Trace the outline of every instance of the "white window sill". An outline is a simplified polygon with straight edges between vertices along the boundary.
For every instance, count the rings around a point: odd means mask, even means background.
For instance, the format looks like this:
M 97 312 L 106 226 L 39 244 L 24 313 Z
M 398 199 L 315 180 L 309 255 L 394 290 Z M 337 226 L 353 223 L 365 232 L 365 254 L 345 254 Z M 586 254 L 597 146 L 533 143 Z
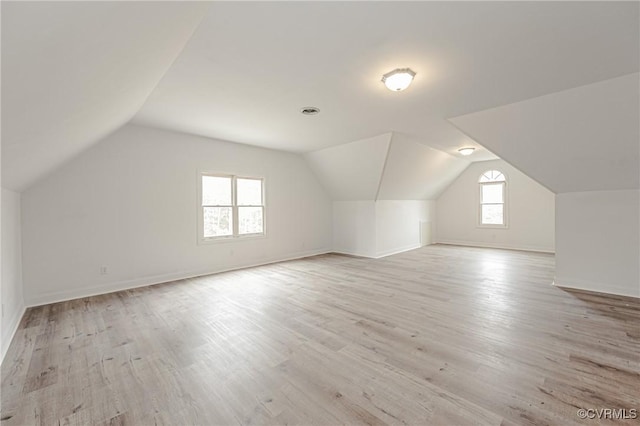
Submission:
M 218 237 L 206 238 L 201 238 L 197 241 L 199 245 L 206 245 L 226 243 L 230 243 L 246 241 L 251 241 L 264 239 L 268 236 L 264 233 L 262 234 L 250 234 L 239 236 Z
M 495 225 L 483 224 L 479 224 L 475 227 L 483 229 L 503 229 L 505 230 L 509 228 L 508 225 Z

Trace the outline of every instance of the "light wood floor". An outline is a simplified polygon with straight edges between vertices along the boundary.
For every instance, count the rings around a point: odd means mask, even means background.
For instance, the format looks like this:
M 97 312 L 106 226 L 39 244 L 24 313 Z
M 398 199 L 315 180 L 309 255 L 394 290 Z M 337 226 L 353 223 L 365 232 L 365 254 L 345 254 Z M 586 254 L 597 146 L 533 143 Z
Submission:
M 600 420 L 579 420 L 578 408 L 613 408 L 640 409 L 640 302 L 630 299 L 567 291 L 551 286 L 555 263 L 552 255 L 447 246 L 431 246 L 379 260 L 327 255 L 28 309 L 2 367 L 2 426 L 29 424 L 172 424 L 404 424 L 429 425 L 598 424 Z M 636 419 L 611 424 L 639 424 Z

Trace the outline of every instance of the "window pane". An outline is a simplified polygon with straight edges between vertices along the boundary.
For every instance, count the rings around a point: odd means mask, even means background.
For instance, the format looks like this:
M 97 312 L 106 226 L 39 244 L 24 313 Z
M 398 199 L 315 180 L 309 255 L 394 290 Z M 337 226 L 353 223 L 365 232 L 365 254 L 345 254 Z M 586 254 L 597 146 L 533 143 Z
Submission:
M 239 234 L 248 234 L 263 233 L 263 207 L 238 207 L 239 223 Z
M 238 205 L 262 205 L 262 181 L 257 179 L 247 179 L 237 178 L 237 195 Z
M 489 182 L 501 182 L 506 180 L 503 174 L 500 172 L 496 170 L 490 170 L 482 174 L 479 180 L 480 183 Z
M 489 224 L 502 225 L 504 224 L 503 211 L 503 205 L 500 204 L 496 205 L 482 205 L 482 224 Z
M 232 207 L 203 207 L 204 227 L 204 238 L 223 236 L 227 236 L 232 235 L 233 224 L 232 219 Z
M 232 205 L 231 186 L 232 179 L 228 177 L 202 176 L 202 201 L 203 205 Z
M 482 203 L 503 203 L 503 184 L 499 183 L 500 184 L 482 184 Z

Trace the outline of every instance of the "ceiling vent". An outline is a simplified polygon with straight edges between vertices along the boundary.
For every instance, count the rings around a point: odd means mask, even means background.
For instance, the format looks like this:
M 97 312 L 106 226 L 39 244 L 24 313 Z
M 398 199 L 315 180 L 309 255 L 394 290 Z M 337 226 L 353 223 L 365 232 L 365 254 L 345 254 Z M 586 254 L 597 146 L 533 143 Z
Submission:
M 301 109 L 301 113 L 305 115 L 317 115 L 320 111 L 320 109 L 316 107 L 305 107 Z

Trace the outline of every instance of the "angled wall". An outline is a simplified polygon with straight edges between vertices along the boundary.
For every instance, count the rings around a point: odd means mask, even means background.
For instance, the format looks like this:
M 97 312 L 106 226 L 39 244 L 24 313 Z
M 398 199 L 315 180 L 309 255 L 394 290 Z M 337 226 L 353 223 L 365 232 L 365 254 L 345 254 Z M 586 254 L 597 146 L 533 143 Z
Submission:
M 628 189 L 638 189 L 640 181 L 639 167 L 640 131 L 638 124 L 640 113 L 639 93 L 640 89 L 640 74 L 635 73 L 629 75 L 471 114 L 454 118 L 449 121 L 503 159 L 556 193 Z
M 2 183 L 5 188 L 21 191 L 106 135 L 122 126 L 136 114 L 188 41 L 208 6 L 205 2 L 2 2 L 2 175 Z
M 380 135 L 312 152 L 305 154 L 305 158 L 333 200 L 345 201 L 350 200 L 375 200 L 391 140 L 391 132 Z
M 463 159 L 453 156 L 424 144 L 418 139 L 405 134 L 394 132 L 381 179 L 380 189 L 376 198 L 378 200 L 429 200 L 436 199 L 446 187 L 450 185 L 470 163 Z

